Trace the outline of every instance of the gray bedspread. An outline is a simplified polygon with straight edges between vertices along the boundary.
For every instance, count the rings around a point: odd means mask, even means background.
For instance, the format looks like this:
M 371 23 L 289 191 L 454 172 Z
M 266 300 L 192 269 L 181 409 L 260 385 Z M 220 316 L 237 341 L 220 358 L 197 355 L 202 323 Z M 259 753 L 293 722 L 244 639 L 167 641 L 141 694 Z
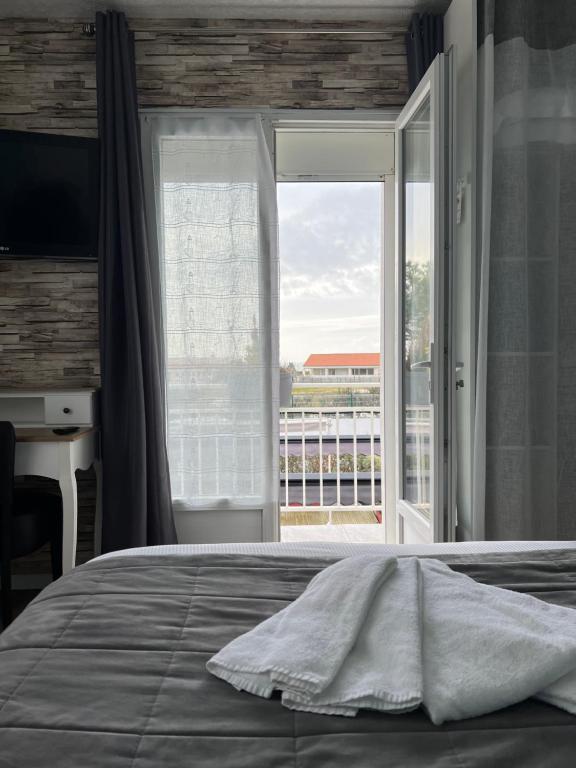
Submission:
M 0 768 L 174 768 L 178 767 L 237 768 L 477 768 L 566 768 L 576 765 L 576 717 L 533 699 L 485 717 L 434 727 L 422 712 L 392 716 L 364 711 L 354 719 L 293 712 L 282 707 L 278 699 L 264 700 L 236 690 L 205 672 L 206 660 L 235 636 L 246 631 L 296 598 L 314 574 L 335 559 L 232 555 L 199 555 L 195 556 L 127 557 L 91 562 L 46 588 L 0 638 Z M 529 593 L 554 603 L 576 608 L 576 554 L 573 550 L 509 555 L 447 556 L 439 558 L 482 582 Z

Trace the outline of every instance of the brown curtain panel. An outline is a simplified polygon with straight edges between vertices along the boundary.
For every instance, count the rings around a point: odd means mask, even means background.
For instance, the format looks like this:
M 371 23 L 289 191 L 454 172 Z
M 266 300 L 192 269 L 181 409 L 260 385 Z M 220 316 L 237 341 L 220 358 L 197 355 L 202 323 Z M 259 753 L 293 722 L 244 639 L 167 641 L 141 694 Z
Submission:
M 101 180 L 99 242 L 99 278 L 101 377 L 101 415 L 103 482 L 102 492 L 103 510 L 102 551 L 131 547 L 172 543 L 176 541 L 167 458 L 159 285 L 159 267 L 147 235 L 133 40 L 123 13 L 109 12 L 96 14 L 98 120 L 101 152 Z

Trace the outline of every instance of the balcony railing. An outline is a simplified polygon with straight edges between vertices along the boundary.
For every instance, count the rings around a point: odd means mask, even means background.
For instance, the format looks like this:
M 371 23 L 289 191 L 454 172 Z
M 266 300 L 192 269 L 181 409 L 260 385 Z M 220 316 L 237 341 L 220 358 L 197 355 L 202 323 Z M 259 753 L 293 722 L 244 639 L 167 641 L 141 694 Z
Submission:
M 362 510 L 382 513 L 381 473 L 380 408 L 322 408 L 284 408 L 280 410 L 280 456 L 281 502 L 282 509 L 297 507 L 302 511 L 328 511 L 328 524 L 331 524 L 333 510 L 349 511 Z
M 306 512 L 311 522 L 313 512 L 324 512 L 321 517 L 331 522 L 334 510 L 341 512 L 340 523 L 350 518 L 350 522 L 381 520 L 383 497 L 381 472 L 384 456 L 381 434 L 381 412 L 379 407 L 330 405 L 323 407 L 280 408 L 279 414 L 280 504 L 283 511 Z M 259 498 L 261 475 L 250 471 L 262 448 L 261 435 L 246 433 L 252 422 L 259 424 L 249 411 L 230 412 L 209 408 L 198 409 L 193 401 L 180 399 L 176 408 L 169 412 L 169 450 L 174 498 L 205 501 Z M 430 408 L 426 406 L 409 406 L 406 413 L 404 447 L 404 498 L 425 509 L 430 497 Z M 363 512 L 354 518 L 346 512 Z

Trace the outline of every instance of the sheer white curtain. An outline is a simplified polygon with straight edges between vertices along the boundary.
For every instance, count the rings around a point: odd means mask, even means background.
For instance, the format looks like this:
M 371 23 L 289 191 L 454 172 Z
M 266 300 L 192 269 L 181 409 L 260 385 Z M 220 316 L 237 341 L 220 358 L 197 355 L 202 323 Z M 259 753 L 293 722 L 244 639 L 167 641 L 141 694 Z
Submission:
M 559 16 L 553 3 L 536 4 L 525 0 L 509 0 L 505 3 L 479 3 L 480 53 L 480 204 L 478 224 L 480 261 L 477 390 L 474 496 L 475 538 L 500 539 L 575 539 L 574 492 L 576 488 L 576 300 L 576 64 L 576 4 L 567 4 L 565 16 Z
M 151 138 L 158 232 L 163 281 L 169 462 L 175 509 L 263 509 L 268 521 L 266 538 L 275 538 L 274 524 L 278 498 L 278 272 L 276 195 L 273 168 L 260 117 L 146 116 L 146 131 Z
M 478 268 L 477 275 L 478 295 L 477 299 L 478 316 L 475 420 L 473 440 L 472 506 L 472 533 L 474 541 L 486 539 L 485 501 L 486 497 L 486 435 L 488 324 L 490 245 L 492 202 L 493 125 L 494 115 L 494 37 L 491 33 L 485 39 L 478 52 L 478 145 L 477 158 L 478 180 L 477 229 L 477 248 Z

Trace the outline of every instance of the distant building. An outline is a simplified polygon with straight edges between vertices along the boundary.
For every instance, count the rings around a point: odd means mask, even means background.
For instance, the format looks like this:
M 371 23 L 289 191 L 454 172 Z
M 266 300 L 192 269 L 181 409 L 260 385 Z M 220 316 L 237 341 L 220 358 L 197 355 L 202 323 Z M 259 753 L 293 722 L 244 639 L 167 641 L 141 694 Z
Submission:
M 303 365 L 303 373 L 305 377 L 321 377 L 329 381 L 331 377 L 380 377 L 380 353 L 333 353 L 331 354 L 311 354 Z

